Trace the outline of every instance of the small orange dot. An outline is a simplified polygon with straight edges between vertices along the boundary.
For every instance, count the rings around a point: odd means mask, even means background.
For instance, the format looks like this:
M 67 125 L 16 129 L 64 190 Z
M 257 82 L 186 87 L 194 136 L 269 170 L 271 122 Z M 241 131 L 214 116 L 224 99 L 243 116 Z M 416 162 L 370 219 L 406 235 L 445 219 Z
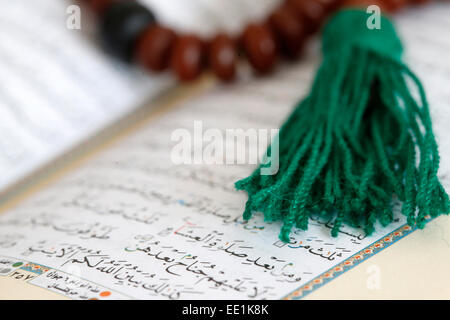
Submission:
M 107 291 L 104 291 L 100 293 L 100 296 L 103 297 L 107 297 L 111 295 L 111 292 Z

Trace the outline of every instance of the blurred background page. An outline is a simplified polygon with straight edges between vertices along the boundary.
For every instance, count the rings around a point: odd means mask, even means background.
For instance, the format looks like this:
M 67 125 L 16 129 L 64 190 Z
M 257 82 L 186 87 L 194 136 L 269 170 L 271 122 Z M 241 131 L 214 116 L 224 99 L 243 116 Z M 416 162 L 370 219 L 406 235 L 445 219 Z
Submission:
M 140 70 L 114 60 L 100 50 L 95 34 L 97 21 L 86 7 L 81 10 L 82 30 L 71 30 L 66 27 L 69 6 L 81 2 L 54 0 L 0 0 L 0 99 L 0 192 L 93 135 L 101 129 L 141 106 L 163 90 L 175 84 L 174 80 L 168 76 L 147 75 Z M 167 1 L 146 0 L 161 20 L 179 30 L 199 33 L 206 36 L 218 30 L 236 32 L 250 20 L 263 18 L 279 0 L 212 1 L 194 0 L 189 1 L 173 0 Z
M 105 56 L 84 30 L 70 30 L 66 28 L 66 10 L 71 1 L 49 0 L 0 0 L 0 70 L 0 143 L 0 190 L 39 167 L 89 136 L 102 127 L 131 110 L 169 84 L 167 79 L 145 76 L 118 64 Z

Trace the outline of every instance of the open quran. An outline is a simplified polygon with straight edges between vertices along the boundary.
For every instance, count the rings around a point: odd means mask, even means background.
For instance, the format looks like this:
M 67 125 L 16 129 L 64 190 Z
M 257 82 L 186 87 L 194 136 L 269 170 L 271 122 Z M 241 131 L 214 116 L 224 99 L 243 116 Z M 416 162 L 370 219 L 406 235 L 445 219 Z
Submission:
M 388 247 L 393 250 L 417 233 L 421 235 L 413 244 L 429 237 L 435 251 L 427 257 L 441 263 L 441 270 L 448 270 L 448 216 L 429 223 L 434 233 L 416 231 L 406 224 L 406 219 L 398 210 L 391 225 L 385 228 L 380 225 L 370 237 L 362 229 L 343 226 L 335 239 L 329 235 L 334 220 L 313 219 L 307 231 L 293 229 L 289 244 L 278 240 L 280 224 L 264 222 L 258 212 L 249 222 L 242 219 L 247 194 L 235 190 L 234 183 L 253 172 L 255 164 L 230 160 L 220 164 L 201 161 L 174 161 L 174 153 L 180 141 L 176 139 L 179 132 L 205 137 L 210 128 L 225 136 L 228 129 L 251 130 L 277 130 L 296 104 L 308 91 L 321 58 L 317 43 L 312 43 L 298 63 L 280 66 L 271 77 L 257 78 L 244 68 L 238 82 L 233 85 L 222 85 L 207 76 L 191 86 L 180 86 L 169 76 L 145 75 L 142 71 L 113 62 L 98 48 L 87 21 L 81 32 L 63 28 L 68 1 L 34 0 L 0 0 L 0 35 L 0 205 L 0 297 L 95 299 L 297 299 L 325 290 L 343 273 L 366 266 L 362 274 L 373 271 L 365 261 Z M 450 45 L 448 40 L 450 5 L 437 3 L 419 11 L 409 10 L 395 19 L 407 48 L 405 57 L 426 87 L 441 155 L 440 177 L 447 191 L 450 186 Z M 242 138 L 232 146 L 224 145 L 224 152 L 232 148 L 243 148 L 250 154 L 263 148 L 257 143 Z M 434 293 L 448 296 L 448 277 Z M 262 1 L 267 8 L 277 1 Z M 192 25 L 203 23 L 197 16 Z M 202 146 L 191 145 L 193 153 Z M 226 16 L 226 9 L 216 11 Z M 341 290 L 335 297 L 345 297 Z M 429 252 L 425 245 L 420 250 Z

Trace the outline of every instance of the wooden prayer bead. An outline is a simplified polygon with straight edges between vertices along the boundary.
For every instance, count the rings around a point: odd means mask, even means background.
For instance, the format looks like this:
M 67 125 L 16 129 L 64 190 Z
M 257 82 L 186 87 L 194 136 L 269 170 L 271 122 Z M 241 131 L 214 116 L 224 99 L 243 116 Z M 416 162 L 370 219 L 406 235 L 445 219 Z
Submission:
M 409 2 L 415 5 L 416 4 L 425 4 L 430 2 L 433 0 L 409 0 Z
M 235 78 L 236 68 L 237 59 L 236 48 L 235 44 L 232 38 L 224 34 L 220 34 L 213 39 L 210 43 L 209 48 L 209 52 L 208 56 L 209 60 L 209 64 L 211 68 L 217 77 L 223 81 L 229 82 Z
M 306 27 L 310 33 L 314 33 L 316 31 L 321 27 L 324 20 L 327 14 L 324 4 L 317 0 L 287 0 L 287 5 L 291 7 L 298 16 L 298 18 L 304 21 Z
M 301 20 L 286 6 L 282 6 L 273 13 L 269 18 L 270 25 L 275 34 L 282 52 L 289 58 L 296 58 L 300 53 L 307 36 L 307 31 Z
M 96 14 L 101 15 L 105 12 L 104 11 L 114 3 L 118 0 L 84 0 L 84 2 L 88 3 Z
M 176 35 L 171 29 L 156 25 L 148 28 L 140 37 L 136 46 L 135 53 L 135 57 L 138 62 L 146 68 L 152 71 L 160 71 L 164 70 L 168 67 L 176 39 Z
M 390 12 L 396 12 L 398 11 L 407 5 L 407 0 L 384 0 L 385 5 L 389 11 Z
M 342 2 L 342 0 L 315 0 L 322 4 L 325 10 L 327 15 L 338 10 Z
M 277 48 L 275 39 L 273 33 L 267 25 L 261 24 L 250 24 L 245 30 L 242 37 L 242 43 L 249 61 L 252 66 L 258 73 L 263 74 L 270 72 L 273 68 L 277 59 Z
M 381 0 L 344 0 L 341 5 L 341 7 L 345 8 L 347 7 L 366 8 L 371 5 L 375 5 L 379 6 L 382 12 L 390 12 L 391 9 L 387 6 L 386 2 Z
M 135 43 L 140 35 L 148 26 L 153 24 L 155 20 L 153 13 L 144 6 L 134 1 L 122 1 L 120 2 L 116 2 L 105 10 L 102 20 L 101 29 L 101 34 L 105 48 L 114 55 L 126 61 L 130 61 L 132 57 Z
M 187 81 L 196 79 L 201 73 L 203 68 L 204 58 L 204 45 L 201 40 L 197 37 L 192 35 L 185 35 L 178 38 L 176 42 L 171 60 L 172 68 L 175 72 L 181 81 Z

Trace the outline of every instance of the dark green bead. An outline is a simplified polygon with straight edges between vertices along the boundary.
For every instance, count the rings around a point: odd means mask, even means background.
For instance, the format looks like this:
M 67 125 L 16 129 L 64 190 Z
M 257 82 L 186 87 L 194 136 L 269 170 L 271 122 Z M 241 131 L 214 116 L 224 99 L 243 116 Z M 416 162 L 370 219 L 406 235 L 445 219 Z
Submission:
M 149 9 L 135 1 L 127 0 L 129 1 L 120 1 L 113 4 L 107 9 L 103 16 L 100 32 L 104 47 L 112 54 L 117 57 L 128 62 L 131 61 L 134 47 L 137 39 L 142 32 L 151 25 L 155 23 L 155 18 L 153 14 Z

